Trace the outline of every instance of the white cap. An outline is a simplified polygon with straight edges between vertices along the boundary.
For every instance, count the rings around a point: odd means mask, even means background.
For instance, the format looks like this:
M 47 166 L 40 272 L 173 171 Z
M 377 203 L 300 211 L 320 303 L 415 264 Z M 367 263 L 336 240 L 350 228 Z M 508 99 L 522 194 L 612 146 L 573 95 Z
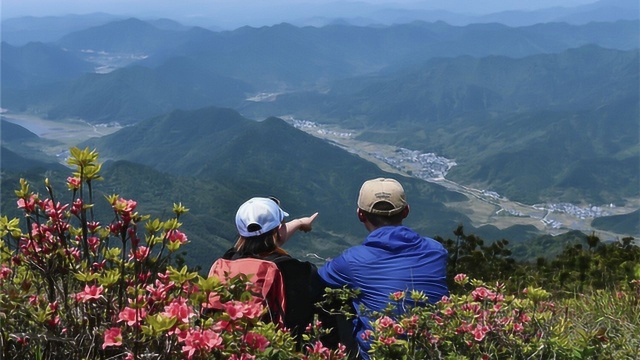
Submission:
M 237 211 L 235 219 L 237 229 L 240 235 L 244 237 L 250 237 L 263 234 L 281 225 L 283 218 L 290 215 L 280 208 L 278 200 L 269 198 L 259 197 L 254 197 L 242 204 Z M 251 225 L 258 230 L 248 231 Z

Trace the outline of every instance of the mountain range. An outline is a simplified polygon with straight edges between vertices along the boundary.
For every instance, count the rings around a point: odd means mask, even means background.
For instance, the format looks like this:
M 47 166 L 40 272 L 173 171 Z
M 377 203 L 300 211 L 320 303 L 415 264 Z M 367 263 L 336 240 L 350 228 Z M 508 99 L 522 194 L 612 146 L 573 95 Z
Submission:
M 117 193 L 136 200 L 154 215 L 162 216 L 174 202 L 182 202 L 192 210 L 183 222 L 198 250 L 189 258 L 201 266 L 234 242 L 232 217 L 238 205 L 252 195 L 276 195 L 294 217 L 321 212 L 315 230 L 289 246 L 291 251 L 303 257 L 312 252 L 322 259 L 361 241 L 364 231 L 353 216 L 355 197 L 363 179 L 380 176 L 400 177 L 409 194 L 412 211 L 407 223 L 426 235 L 448 238 L 458 225 L 488 240 L 507 239 L 523 243 L 544 233 L 532 225 L 495 226 L 475 223 L 454 205 L 469 202 L 468 197 L 435 184 L 397 173 L 390 174 L 346 150 L 290 126 L 283 118 L 291 117 L 352 131 L 355 140 L 435 153 L 456 161 L 446 178 L 529 204 L 543 202 L 631 206 L 640 196 L 639 67 L 640 23 L 637 19 L 578 23 L 539 23 L 519 27 L 490 22 L 465 25 L 418 21 L 390 25 L 354 26 L 342 21 L 320 27 L 282 24 L 222 31 L 182 25 L 174 21 L 100 16 L 99 24 L 71 26 L 50 42 L 2 43 L 2 112 L 33 114 L 54 121 L 77 118 L 91 125 L 120 124 L 120 131 L 77 144 L 97 149 L 105 163 L 105 185 L 95 188 L 102 194 Z M 2 171 L 3 215 L 18 178 L 24 176 L 39 181 L 38 176 L 65 173 L 55 158 L 41 154 L 46 142 L 16 125 L 2 121 Z M 639 212 L 593 221 L 601 229 L 637 237 L 633 223 L 640 223 Z
M 241 5 L 229 5 L 203 2 L 199 4 L 176 4 L 171 8 L 161 6 L 144 10 L 127 7 L 128 11 L 121 11 L 116 15 L 101 12 L 78 15 L 36 17 L 32 16 L 19 17 L 11 14 L 9 5 L 3 9 L 2 31 L 4 40 L 15 45 L 22 45 L 31 41 L 52 42 L 71 32 L 130 17 L 137 17 L 151 22 L 160 27 L 176 29 L 182 26 L 175 21 L 216 31 L 233 30 L 243 26 L 261 27 L 286 22 L 300 27 L 309 26 L 319 27 L 336 24 L 367 26 L 393 25 L 417 20 L 428 22 L 444 21 L 457 26 L 481 23 L 500 23 L 515 27 L 554 22 L 561 22 L 578 25 L 594 22 L 610 22 L 622 19 L 634 20 L 639 18 L 639 3 L 634 0 L 601 0 L 574 6 L 560 6 L 552 1 L 531 3 L 523 10 L 512 10 L 508 8 L 524 8 L 504 0 L 479 2 L 472 0 L 446 1 L 380 2 L 338 0 L 329 2 L 297 2 L 285 4 L 256 2 L 245 2 Z M 57 11 L 62 14 L 71 12 Z
M 3 43 L 2 67 L 15 70 L 2 83 L 2 102 L 4 107 L 45 113 L 50 118 L 79 117 L 94 123 L 110 122 L 131 123 L 178 108 L 191 109 L 211 105 L 238 108 L 252 95 L 263 92 L 290 92 L 314 88 L 323 91 L 334 86 L 335 81 L 417 66 L 432 58 L 451 58 L 466 55 L 480 58 L 500 55 L 517 58 L 543 53 L 556 53 L 587 44 L 616 49 L 627 50 L 635 48 L 639 42 L 638 21 L 620 21 L 612 23 L 593 23 L 577 26 L 550 23 L 518 28 L 495 24 L 481 24 L 458 27 L 442 23 L 417 22 L 380 28 L 337 25 L 319 28 L 309 27 L 300 28 L 287 24 L 261 28 L 244 27 L 231 32 L 215 32 L 197 28 L 173 31 L 159 28 L 137 19 L 127 19 L 68 34 L 54 44 L 30 44 L 18 47 Z M 114 59 L 132 63 L 105 74 L 87 73 L 86 61 L 92 61 L 97 68 Z M 85 74 L 63 82 L 63 72 L 54 69 L 64 69 L 66 73 Z M 22 53 L 33 54 L 42 64 L 24 60 Z M 62 54 L 69 58 L 61 63 Z
M 257 114 L 290 113 L 299 118 L 334 124 L 361 132 L 357 139 L 396 145 L 425 152 L 434 152 L 459 162 L 448 174 L 452 180 L 496 191 L 512 199 L 532 203 L 556 200 L 574 202 L 581 200 L 593 203 L 621 203 L 626 198 L 638 196 L 637 177 L 640 172 L 640 158 L 638 154 L 639 65 L 638 50 L 619 51 L 589 45 L 555 54 L 544 54 L 515 59 L 502 56 L 439 58 L 401 72 L 349 83 L 345 81 L 325 93 L 313 92 L 280 95 L 275 101 L 249 104 L 243 111 Z

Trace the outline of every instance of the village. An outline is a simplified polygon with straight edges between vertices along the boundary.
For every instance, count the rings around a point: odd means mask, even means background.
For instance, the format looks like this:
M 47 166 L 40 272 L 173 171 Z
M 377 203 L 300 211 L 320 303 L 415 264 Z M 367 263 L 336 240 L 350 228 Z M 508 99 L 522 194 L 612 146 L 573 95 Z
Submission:
M 555 219 L 550 215 L 557 214 L 564 214 L 578 220 L 587 220 L 612 214 L 602 207 L 592 205 L 581 207 L 568 203 L 554 203 L 538 204 L 526 206 L 535 212 L 545 214 L 541 216 L 536 216 L 501 205 L 508 200 L 495 191 L 471 189 L 458 185 L 467 194 L 472 193 L 476 197 L 501 207 L 496 211 L 496 215 L 502 215 L 518 217 L 536 217 L 549 229 L 560 229 L 567 226 L 561 222 Z M 400 172 L 426 181 L 442 183 L 450 169 L 458 164 L 455 161 L 432 153 L 423 153 L 419 151 L 397 147 L 392 151 L 368 151 L 367 155 L 384 163 Z M 307 120 L 299 120 L 289 116 L 282 118 L 289 122 L 292 126 L 325 139 L 330 138 L 335 141 L 342 139 L 354 139 L 355 131 L 331 130 L 315 122 Z M 608 204 L 608 208 L 614 208 L 614 204 Z

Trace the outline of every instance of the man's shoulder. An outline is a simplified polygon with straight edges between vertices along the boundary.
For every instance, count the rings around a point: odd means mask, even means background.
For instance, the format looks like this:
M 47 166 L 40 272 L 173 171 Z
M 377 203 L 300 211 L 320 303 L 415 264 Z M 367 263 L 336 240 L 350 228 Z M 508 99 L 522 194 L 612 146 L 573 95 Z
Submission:
M 332 259 L 331 258 L 331 262 L 350 263 L 354 261 L 360 262 L 363 261 L 363 258 L 373 257 L 377 256 L 375 254 L 376 249 L 373 247 L 361 244 L 359 245 L 352 246 L 346 249 L 339 255 Z

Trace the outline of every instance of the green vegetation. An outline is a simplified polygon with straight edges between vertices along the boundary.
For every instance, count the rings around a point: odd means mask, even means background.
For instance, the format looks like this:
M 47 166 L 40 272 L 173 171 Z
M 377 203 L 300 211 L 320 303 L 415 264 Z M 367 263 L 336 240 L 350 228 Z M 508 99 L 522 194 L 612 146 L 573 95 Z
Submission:
M 598 229 L 605 230 L 611 230 L 618 231 L 624 233 L 640 233 L 640 209 L 628 214 L 622 215 L 609 216 L 595 219 L 592 222 L 592 226 Z
M 602 204 L 623 202 L 640 194 L 637 181 L 640 167 L 638 124 L 639 74 L 638 50 L 622 51 L 586 46 L 556 54 L 535 55 L 519 59 L 495 56 L 480 58 L 462 57 L 431 60 L 413 68 L 365 82 L 354 81 L 361 86 L 346 93 L 337 88 L 322 96 L 313 93 L 310 101 L 282 98 L 283 109 L 293 105 L 296 118 L 335 123 L 346 129 L 355 129 L 360 132 L 358 139 L 400 146 L 425 152 L 432 152 L 456 160 L 458 164 L 448 175 L 451 180 L 480 188 L 491 189 L 513 200 L 532 204 L 546 201 Z M 355 85 L 342 82 L 340 86 L 352 89 Z M 267 108 L 271 112 L 276 104 L 269 104 Z M 299 109 L 295 103 L 304 104 Z
M 456 159 L 459 163 L 449 174 L 451 181 L 495 191 L 515 201 L 534 203 L 545 201 L 600 204 L 617 203 L 640 196 L 636 179 L 640 170 L 638 124 L 638 21 L 624 21 L 580 25 L 550 24 L 513 28 L 497 24 L 480 24 L 458 27 L 440 23 L 415 23 L 376 28 L 339 25 L 300 28 L 287 24 L 217 33 L 203 29 L 165 30 L 136 19 L 127 19 L 69 34 L 57 44 L 33 44 L 17 47 L 3 44 L 3 65 L 7 70 L 2 82 L 2 104 L 13 111 L 32 111 L 53 118 L 80 118 L 90 122 L 131 124 L 178 109 L 196 109 L 214 105 L 234 108 L 255 119 L 290 114 L 298 118 L 335 123 L 360 131 L 363 140 L 392 144 Z M 106 74 L 87 74 L 86 62 L 79 60 L 81 54 L 56 48 L 85 49 L 147 57 Z M 275 101 L 255 102 L 245 100 L 257 93 L 276 93 Z
M 289 213 L 302 216 L 317 212 L 321 213 L 313 232 L 298 241 L 287 244 L 287 251 L 313 261 L 330 257 L 352 245 L 358 244 L 365 234 L 356 224 L 353 214 L 355 196 L 363 180 L 390 175 L 370 163 L 340 148 L 293 128 L 280 119 L 272 118 L 259 122 L 246 119 L 233 110 L 212 107 L 191 111 L 176 111 L 140 122 L 110 135 L 94 139 L 84 145 L 99 149 L 103 158 L 108 160 L 102 173 L 108 182 L 95 184 L 95 190 L 101 196 L 117 190 L 124 196 L 137 199 L 144 211 L 161 217 L 173 198 L 195 210 L 185 216 L 184 226 L 197 250 L 186 255 L 191 264 L 204 268 L 232 244 L 236 236 L 233 224 L 233 214 L 242 201 L 252 196 L 276 195 L 280 198 Z M 564 242 L 561 237 L 549 237 L 538 246 L 536 238 L 542 235 L 534 226 L 514 226 L 504 229 L 488 226 L 474 228 L 467 216 L 443 205 L 467 200 L 464 196 L 418 179 L 401 177 L 410 198 L 412 213 L 406 223 L 427 236 L 447 238 L 458 225 L 488 241 L 511 239 L 517 260 L 535 259 L 541 253 L 558 254 Z M 3 150 L 2 208 L 9 212 L 14 211 L 11 191 L 22 177 L 28 179 L 38 191 L 43 191 L 40 179 L 44 176 L 54 177 L 66 171 L 60 166 L 54 167 L 42 165 L 40 169 L 25 169 L 35 162 L 19 157 L 14 161 L 5 161 L 12 153 Z M 96 206 L 108 206 L 102 201 L 96 201 Z
M 97 152 L 73 148 L 68 163 L 75 169 L 66 182 L 45 180 L 45 194 L 36 193 L 23 178 L 15 192 L 21 219 L 0 214 L 0 316 L 0 354 L 5 358 L 70 359 L 267 359 L 346 359 L 345 348 L 329 349 L 322 344 L 326 331 L 319 322 L 311 323 L 299 344 L 289 332 L 263 320 L 264 307 L 252 297 L 250 279 L 239 277 L 223 283 L 217 278 L 204 278 L 187 266 L 179 253 L 188 245 L 190 235 L 182 230 L 182 218 L 191 211 L 181 203 L 173 203 L 170 214 L 159 218 L 140 213 L 137 202 L 114 193 L 106 196 L 108 208 L 95 207 L 94 185 L 103 180 Z M 456 239 L 441 240 L 449 251 L 449 276 L 451 295 L 430 306 L 409 307 L 404 315 L 395 315 L 394 309 L 408 297 L 417 302 L 425 302 L 424 296 L 415 292 L 390 294 L 388 311 L 375 315 L 374 331 L 368 333 L 373 345 L 371 355 L 375 359 L 478 359 L 482 358 L 629 359 L 637 357 L 640 340 L 640 249 L 632 244 L 632 237 L 613 244 L 602 244 L 596 236 L 588 236 L 584 245 L 567 246 L 555 259 L 539 259 L 535 264 L 513 261 L 505 239 L 486 246 L 483 240 L 456 228 Z M 72 193 L 70 203 L 57 202 L 59 185 Z M 353 292 L 327 291 L 327 300 L 352 296 Z M 102 210 L 109 220 L 99 221 Z M 222 311 L 209 311 L 220 304 Z

